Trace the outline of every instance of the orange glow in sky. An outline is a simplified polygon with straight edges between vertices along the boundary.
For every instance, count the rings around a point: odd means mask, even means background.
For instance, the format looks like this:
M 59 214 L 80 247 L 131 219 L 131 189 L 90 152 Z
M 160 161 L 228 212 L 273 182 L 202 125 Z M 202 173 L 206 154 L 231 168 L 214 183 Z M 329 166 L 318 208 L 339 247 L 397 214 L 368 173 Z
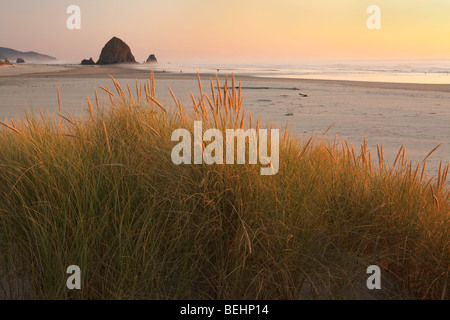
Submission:
M 26 51 L 31 50 L 52 55 L 66 61 L 80 61 L 85 58 L 93 57 L 96 61 L 102 47 L 111 37 L 116 36 L 128 43 L 138 61 L 145 60 L 150 53 L 155 53 L 160 60 L 180 59 L 197 60 L 266 60 L 289 61 L 308 59 L 346 60 L 351 59 L 450 59 L 450 0 L 341 0 L 277 0 L 167 0 L 163 1 L 133 0 L 126 1 L 108 0 L 90 1 L 86 0 L 72 1 L 25 1 L 11 1 L 2 5 L 0 16 L 0 46 Z M 68 17 L 66 10 L 71 3 L 81 7 L 81 30 L 68 30 L 65 22 Z M 374 4 L 381 8 L 381 30 L 369 30 L 365 24 L 369 16 L 366 12 L 367 7 Z

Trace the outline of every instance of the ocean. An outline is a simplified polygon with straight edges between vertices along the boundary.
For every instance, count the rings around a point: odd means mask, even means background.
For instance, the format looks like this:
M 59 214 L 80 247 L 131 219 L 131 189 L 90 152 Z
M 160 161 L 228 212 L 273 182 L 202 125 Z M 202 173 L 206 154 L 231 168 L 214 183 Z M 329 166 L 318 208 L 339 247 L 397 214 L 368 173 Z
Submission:
M 305 79 L 341 80 L 358 81 L 406 83 L 450 84 L 450 60 L 428 60 L 408 61 L 307 61 L 295 63 L 231 63 L 209 62 L 205 63 L 199 62 L 175 62 L 163 61 L 153 65 L 143 64 L 133 66 L 138 69 L 152 69 L 156 71 L 191 73 L 218 73 L 255 76 L 262 77 Z

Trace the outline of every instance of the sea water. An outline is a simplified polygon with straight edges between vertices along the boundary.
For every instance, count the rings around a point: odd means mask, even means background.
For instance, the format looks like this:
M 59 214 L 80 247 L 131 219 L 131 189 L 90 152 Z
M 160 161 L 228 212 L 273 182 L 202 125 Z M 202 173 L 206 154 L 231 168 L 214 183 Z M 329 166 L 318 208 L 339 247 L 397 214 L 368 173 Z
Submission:
M 396 61 L 382 60 L 378 61 L 311 61 L 270 63 L 272 62 L 260 62 L 256 63 L 242 62 L 225 63 L 216 62 L 162 61 L 157 64 L 145 64 L 135 65 L 133 68 L 180 73 L 211 73 L 244 75 L 264 77 L 304 79 L 342 80 L 357 81 L 407 83 L 450 84 L 450 60 L 426 60 L 410 61 L 406 60 Z

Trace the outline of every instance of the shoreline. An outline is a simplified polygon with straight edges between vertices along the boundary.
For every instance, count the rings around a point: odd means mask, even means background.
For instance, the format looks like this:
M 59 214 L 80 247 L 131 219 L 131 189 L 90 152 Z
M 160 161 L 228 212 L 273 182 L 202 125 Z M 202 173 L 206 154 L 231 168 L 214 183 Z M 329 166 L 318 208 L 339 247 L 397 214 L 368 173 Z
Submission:
M 110 75 L 118 79 L 134 77 L 138 79 L 148 78 L 150 70 L 143 70 L 131 68 L 127 68 L 126 65 L 96 66 L 64 65 L 43 65 L 32 64 L 28 65 L 19 65 L 20 71 L 16 72 L 12 72 L 10 67 L 2 67 L 11 71 L 3 74 L 4 69 L 0 69 L 0 79 L 9 78 L 87 78 L 104 78 Z M 306 83 L 329 84 L 334 84 L 353 87 L 381 89 L 408 90 L 443 92 L 450 92 L 450 84 L 410 83 L 349 80 L 322 79 L 302 78 L 271 77 L 242 74 L 236 74 L 234 78 L 244 81 L 274 81 L 290 83 Z M 197 80 L 197 73 L 186 73 L 164 72 L 158 70 L 154 71 L 155 77 L 168 80 L 176 79 Z M 220 79 L 232 75 L 227 73 L 200 73 L 200 76 L 205 79 L 214 78 L 218 75 Z M 12 66 L 16 68 L 17 64 Z

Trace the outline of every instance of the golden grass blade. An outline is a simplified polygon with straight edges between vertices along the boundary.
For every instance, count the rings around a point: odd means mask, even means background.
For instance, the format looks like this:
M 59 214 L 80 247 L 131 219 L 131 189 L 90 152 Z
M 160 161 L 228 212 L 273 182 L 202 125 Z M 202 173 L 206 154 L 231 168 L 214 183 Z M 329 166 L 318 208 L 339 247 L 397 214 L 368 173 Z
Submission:
M 193 103 L 194 109 L 196 115 L 200 116 L 200 112 L 199 107 L 191 90 L 190 93 Z
M 218 116 L 215 111 L 214 108 L 214 106 L 208 96 L 206 96 L 207 101 L 210 106 L 211 111 L 212 111 L 215 123 L 217 130 L 219 127 L 219 123 Z
M 176 105 L 179 110 L 179 116 L 181 121 L 183 122 L 183 112 L 181 104 L 179 100 L 178 101 L 175 95 L 170 87 L 168 87 L 169 90 Z
M 421 163 L 423 163 L 423 165 L 421 174 L 420 181 L 422 184 L 424 176 L 426 165 L 427 162 L 425 161 Z
M 103 121 L 103 126 L 106 138 L 107 146 L 110 157 L 112 156 L 111 148 L 109 139 L 106 127 L 105 121 Z
M 108 75 L 112 80 L 119 95 L 120 96 L 125 99 L 125 94 L 120 85 L 113 77 L 112 75 Z
M 241 81 L 239 81 L 238 97 L 237 100 L 239 104 L 242 104 L 243 99 L 242 96 L 242 88 Z
M 259 133 L 260 123 L 259 115 L 257 118 L 256 131 L 258 137 L 259 137 Z
M 67 118 L 61 114 L 59 114 L 60 117 L 73 125 L 75 125 L 75 123 L 71 120 Z
M 330 130 L 335 126 L 336 122 L 335 122 L 321 135 L 323 136 L 327 134 L 329 130 Z
M 368 167 L 367 152 L 368 146 L 368 142 L 365 136 L 364 139 L 362 146 L 361 144 L 361 161 L 364 166 L 365 167 L 367 168 Z
M 396 157 L 394 163 L 393 167 L 395 167 L 399 159 L 403 149 L 405 148 L 404 143 L 400 148 Z
M 352 157 L 351 148 L 350 150 L 350 145 L 349 145 L 347 140 L 344 140 L 345 143 L 348 156 L 348 160 L 349 159 Z
M 344 141 L 345 143 L 345 140 L 341 142 L 342 151 L 343 157 L 343 159 L 346 160 L 347 156 L 347 154 L 345 145 Z
M 151 100 L 147 97 L 151 94 L 150 91 L 150 80 L 147 79 L 147 81 L 144 85 L 144 91 L 146 99 L 148 103 L 151 103 L 151 108 L 153 108 L 153 102 L 151 102 Z
M 156 99 L 151 96 L 149 96 L 147 97 L 153 101 L 153 102 L 165 112 L 167 113 L 167 111 Z
M 336 159 L 332 152 L 328 146 L 324 145 L 325 148 L 333 159 L 335 162 L 336 160 Z
M 23 133 L 19 131 L 19 130 L 14 127 L 7 124 L 1 121 L 0 120 L 0 124 L 10 129 L 24 137 Z
M 100 108 L 99 101 L 98 97 L 97 88 L 95 88 L 95 95 L 97 108 Z
M 69 117 L 73 123 L 75 125 L 76 125 L 76 121 L 72 116 L 69 111 L 66 111 Z
M 401 163 L 403 168 L 405 166 L 407 162 L 406 155 L 406 149 L 404 146 L 401 158 Z
M 412 176 L 412 159 L 409 163 L 408 171 L 408 175 L 411 180 Z
M 436 208 L 436 211 L 439 212 L 440 208 L 439 200 L 435 194 L 431 185 L 430 185 L 432 193 L 433 201 L 434 199 L 434 204 Z
M 210 78 L 211 92 L 214 104 L 215 107 L 216 105 L 216 97 L 215 93 L 214 86 L 212 78 Z
M 382 168 L 384 164 L 384 159 L 383 154 L 384 156 L 382 144 L 381 143 L 381 147 L 377 142 L 377 149 L 378 157 L 379 167 Z
M 233 124 L 234 124 L 234 129 L 236 129 L 239 121 L 240 114 L 236 112 Z
M 32 122 L 26 114 L 25 118 L 27 122 L 30 127 L 33 125 Z M 13 122 L 13 127 L 16 128 L 15 124 Z
M 285 143 L 287 139 L 287 134 L 288 130 L 289 120 L 287 120 L 285 128 L 284 136 L 283 139 Z
M 155 95 L 155 81 L 154 72 L 152 71 L 150 72 L 151 84 L 151 96 L 154 97 Z
M 412 180 L 412 184 L 415 184 L 418 172 L 420 167 L 420 163 L 418 163 L 415 170 L 414 171 Z
M 91 116 L 91 118 L 94 120 L 95 119 L 92 106 L 90 100 L 88 96 L 87 99 L 89 108 L 89 112 Z
M 203 96 L 203 90 L 201 80 L 200 74 L 198 72 L 197 74 L 197 78 L 200 92 L 200 96 Z
M 204 99 L 204 96 L 203 96 L 199 98 L 199 103 L 202 113 L 202 117 L 208 122 L 209 122 L 209 118 L 208 109 L 207 111 Z
M 218 106 L 226 107 L 225 108 L 225 110 L 228 118 L 228 113 L 227 106 L 223 104 L 222 92 L 220 83 L 218 75 L 216 73 L 216 79 L 218 91 L 217 95 L 218 94 L 217 98 L 218 102 Z
M 438 172 L 437 185 L 438 189 L 440 189 L 441 181 L 442 165 L 443 164 L 442 161 L 441 159 Z
M 425 161 L 439 148 L 442 144 L 442 143 L 440 144 L 433 149 L 424 159 L 423 161 Z
M 62 112 L 62 104 L 60 90 L 58 86 L 56 86 L 58 99 L 59 112 L 60 116 Z M 62 126 L 62 122 L 60 117 L 59 119 L 59 126 L 60 130 Z
M 98 87 L 108 93 L 111 101 L 111 104 L 114 105 L 113 97 L 114 98 L 115 98 L 114 94 L 108 89 L 110 88 L 105 88 L 101 86 Z
M 228 81 L 228 76 L 226 76 L 225 79 L 225 81 L 223 89 L 223 105 L 226 105 L 227 103 L 227 99 L 228 87 L 227 89 Z M 231 108 L 231 105 L 230 106 Z
M 313 140 L 314 136 L 312 136 L 309 140 L 305 147 L 304 148 L 301 154 L 300 155 L 300 159 L 298 160 L 301 160 L 307 151 L 311 144 Z
M 128 82 L 127 83 L 127 87 L 129 95 L 130 100 L 133 106 L 134 105 L 135 105 L 133 96 L 132 95 L 131 89 Z
M 244 109 L 243 113 L 240 126 L 241 129 L 244 129 L 245 117 L 245 111 Z
M 444 171 L 442 175 L 442 181 L 441 185 L 444 186 L 445 186 L 447 179 L 448 174 L 450 166 L 450 164 L 447 164 L 444 169 Z
M 160 137 L 162 136 L 154 129 L 149 125 L 142 121 L 140 121 L 143 125 L 149 129 L 154 133 Z
M 351 144 L 351 150 L 352 156 L 354 163 L 355 167 L 357 164 L 356 154 L 355 153 L 353 144 Z
M 140 93 L 142 89 L 142 82 L 139 86 L 138 80 L 136 78 L 136 92 L 137 102 L 140 103 Z
M 42 109 L 40 107 L 39 111 L 40 109 L 40 115 L 43 123 L 45 123 L 45 117 L 44 117 Z

